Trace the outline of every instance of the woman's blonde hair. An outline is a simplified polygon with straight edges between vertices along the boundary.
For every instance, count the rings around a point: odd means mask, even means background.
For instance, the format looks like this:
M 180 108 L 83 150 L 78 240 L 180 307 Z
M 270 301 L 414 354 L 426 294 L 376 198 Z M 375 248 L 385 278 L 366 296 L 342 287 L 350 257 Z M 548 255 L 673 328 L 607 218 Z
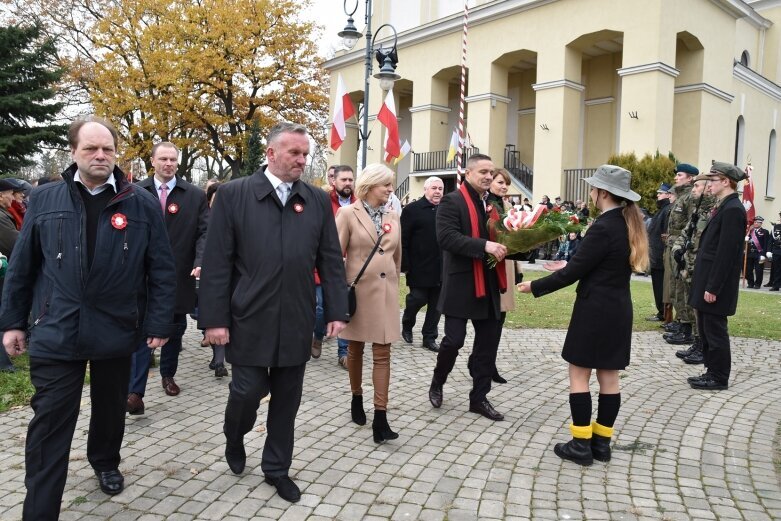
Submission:
M 393 182 L 394 174 L 387 166 L 377 163 L 367 165 L 357 178 L 355 189 L 355 195 L 357 199 L 364 200 L 371 189 L 377 186 L 383 186 Z
M 631 201 L 626 201 L 625 206 L 622 210 L 622 213 L 627 225 L 630 250 L 630 256 L 629 261 L 633 271 L 637 273 L 645 273 L 649 266 L 649 246 L 647 232 L 642 213 L 637 204 Z

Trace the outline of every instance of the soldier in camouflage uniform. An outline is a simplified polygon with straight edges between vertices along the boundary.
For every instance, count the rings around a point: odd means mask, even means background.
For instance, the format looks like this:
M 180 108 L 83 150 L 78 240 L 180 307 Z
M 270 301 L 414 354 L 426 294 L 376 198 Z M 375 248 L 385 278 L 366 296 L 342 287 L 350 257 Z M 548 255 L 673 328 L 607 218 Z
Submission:
M 689 293 L 693 276 L 695 263 L 701 235 L 710 217 L 711 211 L 715 205 L 716 200 L 712 195 L 703 193 L 709 176 L 700 173 L 695 179 L 691 194 L 695 210 L 683 233 L 676 241 L 672 249 L 674 259 L 682 258 L 683 266 L 680 272 L 680 278 Z M 676 355 L 688 364 L 703 364 L 702 346 L 697 327 L 694 327 L 694 342 L 688 349 L 676 351 Z M 696 312 L 694 316 L 696 326 Z
M 699 173 L 697 168 L 689 164 L 681 163 L 676 168 L 674 192 L 676 197 L 675 201 L 671 206 L 668 223 L 668 234 L 665 251 L 665 270 L 669 269 L 674 276 L 671 279 L 670 295 L 676 315 L 676 322 L 666 327 L 667 332 L 663 337 L 669 344 L 680 345 L 690 344 L 694 342 L 693 332 L 694 312 L 688 304 L 688 288 L 679 275 L 677 265 L 672 256 L 672 249 L 675 243 L 682 234 L 694 212 L 695 204 L 691 197 L 692 182 Z

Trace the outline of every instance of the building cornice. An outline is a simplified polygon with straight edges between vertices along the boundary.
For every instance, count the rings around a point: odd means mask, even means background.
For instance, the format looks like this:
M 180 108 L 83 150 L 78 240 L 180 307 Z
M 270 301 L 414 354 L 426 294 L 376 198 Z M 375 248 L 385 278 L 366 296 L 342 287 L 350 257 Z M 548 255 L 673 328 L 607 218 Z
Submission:
M 758 11 L 766 9 L 775 8 L 781 6 L 781 0 L 756 0 L 749 5 L 753 10 Z
M 520 109 L 516 113 L 520 116 L 527 115 L 531 115 L 535 114 L 536 110 L 535 106 L 530 108 Z
M 646 64 L 627 67 L 617 69 L 617 74 L 622 77 L 636 74 L 640 74 L 650 72 L 661 72 L 675 78 L 680 74 L 680 71 L 676 68 L 662 62 L 655 62 Z
M 736 61 L 733 66 L 733 77 L 742 82 L 756 89 L 777 101 L 781 101 L 781 86 L 764 77 L 752 70 L 742 65 Z
M 482 101 L 490 100 L 495 103 L 496 101 L 508 104 L 511 102 L 511 98 L 492 93 L 485 93 L 465 97 L 465 101 L 468 103 Z
M 744 0 L 709 0 L 726 12 L 732 15 L 737 19 L 744 19 L 753 26 L 758 29 L 766 29 L 772 26 L 772 22 L 759 14 L 754 7 L 749 5 Z
M 596 105 L 609 104 L 615 101 L 614 97 L 605 97 L 601 98 L 597 98 L 586 100 L 584 102 L 586 106 L 592 106 Z
M 437 105 L 433 104 L 425 104 L 427 105 L 422 105 L 411 107 L 407 110 L 411 113 L 427 111 L 441 112 L 448 113 L 452 111 L 452 109 L 446 106 Z
M 681 86 L 674 89 L 674 94 L 679 94 L 693 92 L 705 92 L 725 101 L 730 104 L 735 96 L 716 88 L 709 84 L 705 83 L 697 83 L 688 85 Z
M 585 86 L 576 82 L 565 79 L 560 80 L 556 80 L 540 83 L 532 84 L 533 91 L 538 91 L 566 87 L 581 92 L 585 91 Z

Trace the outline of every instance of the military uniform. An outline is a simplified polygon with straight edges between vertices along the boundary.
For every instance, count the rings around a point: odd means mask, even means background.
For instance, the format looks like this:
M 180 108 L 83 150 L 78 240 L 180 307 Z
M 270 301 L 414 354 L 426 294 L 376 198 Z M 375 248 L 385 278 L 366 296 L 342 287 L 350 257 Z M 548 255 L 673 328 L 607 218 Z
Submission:
M 767 257 L 771 260 L 771 268 L 770 279 L 771 291 L 778 291 L 781 286 L 781 219 L 779 222 L 773 225 L 771 239 L 771 255 Z M 781 217 L 781 211 L 778 216 Z
M 749 288 L 761 289 L 764 273 L 764 263 L 770 244 L 770 232 L 764 228 L 751 226 L 746 237 L 746 252 L 745 277 Z M 754 220 L 755 224 L 764 222 L 763 217 L 757 216 Z
M 680 325 L 680 330 L 665 337 L 668 343 L 679 344 L 690 343 L 693 339 L 691 334 L 694 317 L 693 311 L 688 304 L 689 290 L 688 284 L 678 274 L 678 267 L 672 255 L 672 249 L 676 242 L 682 235 L 695 209 L 696 203 L 691 196 L 692 184 L 673 187 L 676 198 L 671 207 L 668 223 L 668 234 L 665 252 L 665 270 L 669 270 L 672 275 L 671 279 L 670 296 L 676 315 L 676 320 Z

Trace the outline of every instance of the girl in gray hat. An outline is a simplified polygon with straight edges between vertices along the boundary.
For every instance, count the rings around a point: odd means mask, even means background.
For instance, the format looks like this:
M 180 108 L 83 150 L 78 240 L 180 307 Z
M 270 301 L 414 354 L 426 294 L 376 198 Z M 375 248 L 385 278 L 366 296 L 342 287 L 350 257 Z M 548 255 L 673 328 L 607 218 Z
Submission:
M 518 284 L 519 291 L 539 297 L 580 281 L 570 323 L 561 355 L 569 364 L 571 423 L 572 441 L 555 445 L 554 451 L 560 457 L 585 466 L 591 465 L 593 460 L 610 461 L 610 440 L 620 405 L 619 372 L 629 364 L 633 313 L 630 291 L 630 278 L 633 271 L 644 272 L 648 264 L 648 241 L 642 215 L 636 203 L 641 197 L 630 189 L 631 172 L 616 166 L 603 164 L 592 177 L 584 179 L 591 187 L 590 198 L 601 214 L 590 227 L 570 262 L 558 261 L 545 266 L 556 273 L 539 280 Z M 600 389 L 596 422 L 591 421 L 592 406 L 588 380 L 595 368 Z

